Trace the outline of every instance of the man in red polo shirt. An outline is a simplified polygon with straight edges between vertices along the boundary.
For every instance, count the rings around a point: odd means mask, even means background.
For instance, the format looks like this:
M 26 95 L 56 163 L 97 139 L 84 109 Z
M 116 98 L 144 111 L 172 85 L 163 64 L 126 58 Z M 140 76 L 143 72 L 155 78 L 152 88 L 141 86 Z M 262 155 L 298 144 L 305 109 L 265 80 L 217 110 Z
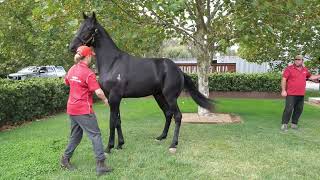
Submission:
M 77 49 L 77 53 L 75 56 L 75 60 L 76 64 L 70 68 L 65 78 L 66 85 L 70 86 L 69 98 L 67 105 L 67 115 L 68 113 L 71 121 L 71 133 L 69 143 L 61 159 L 61 166 L 69 170 L 73 170 L 75 168 L 70 164 L 70 159 L 72 156 L 74 151 L 81 141 L 84 130 L 88 135 L 92 142 L 94 151 L 96 156 L 97 164 L 96 170 L 98 175 L 106 174 L 112 170 L 104 164 L 105 158 L 100 130 L 98 126 L 97 120 L 92 107 L 93 101 L 93 92 L 104 102 L 107 107 L 108 101 L 98 83 L 94 72 L 92 72 L 88 66 L 91 62 L 93 54 L 95 55 L 91 48 L 87 46 L 81 46 Z
M 319 77 L 311 75 L 307 68 L 303 66 L 303 55 L 297 55 L 294 60 L 294 64 L 289 66 L 284 70 L 281 84 L 282 88 L 281 96 L 286 97 L 286 103 L 282 118 L 282 123 L 281 130 L 286 131 L 288 130 L 288 123 L 292 118 L 291 129 L 297 129 L 298 120 L 303 111 L 306 82 L 306 79 L 314 80 Z

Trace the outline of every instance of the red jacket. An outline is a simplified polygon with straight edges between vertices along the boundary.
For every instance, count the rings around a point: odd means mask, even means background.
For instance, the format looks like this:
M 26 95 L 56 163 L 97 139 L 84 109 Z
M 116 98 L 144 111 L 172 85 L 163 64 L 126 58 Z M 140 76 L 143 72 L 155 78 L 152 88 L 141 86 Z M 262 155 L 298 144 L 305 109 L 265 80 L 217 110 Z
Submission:
M 96 79 L 95 73 L 91 71 L 87 64 L 83 62 L 79 62 L 81 63 L 76 64 L 70 68 L 65 78 L 65 83 L 70 86 L 69 99 L 68 98 L 67 109 L 67 113 L 70 115 L 81 115 L 94 113 L 92 108 L 93 100 L 93 95 L 94 91 L 100 88 L 99 84 Z

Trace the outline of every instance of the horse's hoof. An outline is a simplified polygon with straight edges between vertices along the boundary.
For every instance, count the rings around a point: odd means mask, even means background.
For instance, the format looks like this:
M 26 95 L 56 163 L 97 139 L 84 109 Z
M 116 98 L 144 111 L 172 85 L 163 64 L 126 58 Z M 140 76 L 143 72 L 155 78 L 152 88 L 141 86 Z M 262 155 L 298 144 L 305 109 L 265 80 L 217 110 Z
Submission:
M 176 148 L 169 148 L 169 152 L 172 154 L 175 154 L 176 152 Z
M 116 148 L 117 150 L 121 150 L 122 148 L 122 146 L 117 146 Z
M 160 136 L 154 139 L 157 141 L 161 141 L 167 138 L 165 137 Z

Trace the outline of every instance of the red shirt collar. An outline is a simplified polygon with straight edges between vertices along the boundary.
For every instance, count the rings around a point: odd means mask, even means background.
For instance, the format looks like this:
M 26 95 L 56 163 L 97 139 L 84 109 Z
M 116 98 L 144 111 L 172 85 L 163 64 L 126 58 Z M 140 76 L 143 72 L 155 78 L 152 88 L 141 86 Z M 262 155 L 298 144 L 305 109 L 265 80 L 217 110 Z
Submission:
M 294 64 L 293 63 L 292 67 L 298 70 L 303 70 L 304 68 L 303 64 L 300 68 L 298 67 Z
M 82 61 L 81 60 L 78 64 L 82 66 L 88 67 L 88 64 Z

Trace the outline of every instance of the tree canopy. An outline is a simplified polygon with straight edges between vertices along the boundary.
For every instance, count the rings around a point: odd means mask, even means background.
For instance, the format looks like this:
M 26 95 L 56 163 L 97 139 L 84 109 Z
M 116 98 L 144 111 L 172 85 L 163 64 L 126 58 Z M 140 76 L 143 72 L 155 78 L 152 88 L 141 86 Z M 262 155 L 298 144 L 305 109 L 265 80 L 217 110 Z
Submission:
M 263 0 L 136 0 L 129 1 L 121 0 L 112 0 L 108 1 L 100 0 L 93 1 L 59 0 L 1 0 L 0 5 L 0 74 L 6 74 L 28 65 L 43 65 L 47 64 L 62 65 L 67 68 L 72 64 L 71 55 L 68 51 L 67 47 L 79 25 L 82 19 L 81 14 L 83 10 L 90 12 L 95 11 L 100 22 L 104 26 L 121 49 L 137 56 L 152 56 L 156 54 L 165 38 L 181 38 L 185 44 L 190 45 L 193 54 L 199 61 L 208 63 L 212 57 L 212 53 L 223 52 L 233 44 L 239 44 L 239 55 L 251 62 L 267 62 L 275 60 L 279 60 L 285 63 L 291 60 L 294 55 L 301 53 L 315 60 L 319 59 L 320 48 L 320 4 L 318 0 L 290 0 L 286 1 L 278 0 L 267 1 Z
M 285 64 L 292 60 L 295 55 L 300 54 L 306 55 L 315 60 L 320 57 L 320 4 L 318 0 L 290 0 L 286 1 L 278 0 L 267 1 L 258 0 L 254 1 L 249 1 L 242 4 L 243 7 L 240 6 L 235 15 L 241 18 L 236 22 L 237 30 L 242 32 L 245 34 L 239 37 L 237 41 L 240 46 L 240 55 L 249 61 L 258 62 L 267 62 L 275 60 L 279 60 L 285 63 Z
M 26 0 L 14 0 L 6 1 L 0 2 L 0 21 L 1 25 L 0 30 L 0 40 L 1 45 L 0 54 L 0 74 L 6 74 L 28 65 L 61 65 L 67 68 L 72 65 L 72 55 L 68 50 L 68 45 L 73 37 L 82 20 L 82 10 L 88 10 L 88 14 L 95 11 L 101 24 L 105 27 L 117 44 L 122 50 L 127 51 L 134 55 L 143 56 L 150 54 L 155 54 L 159 49 L 164 38 L 164 34 L 163 30 L 150 25 L 138 23 L 134 21 L 109 2 L 103 1 L 78 1 L 74 0 L 60 1 L 47 0 L 43 1 L 36 0 L 32 1 Z

